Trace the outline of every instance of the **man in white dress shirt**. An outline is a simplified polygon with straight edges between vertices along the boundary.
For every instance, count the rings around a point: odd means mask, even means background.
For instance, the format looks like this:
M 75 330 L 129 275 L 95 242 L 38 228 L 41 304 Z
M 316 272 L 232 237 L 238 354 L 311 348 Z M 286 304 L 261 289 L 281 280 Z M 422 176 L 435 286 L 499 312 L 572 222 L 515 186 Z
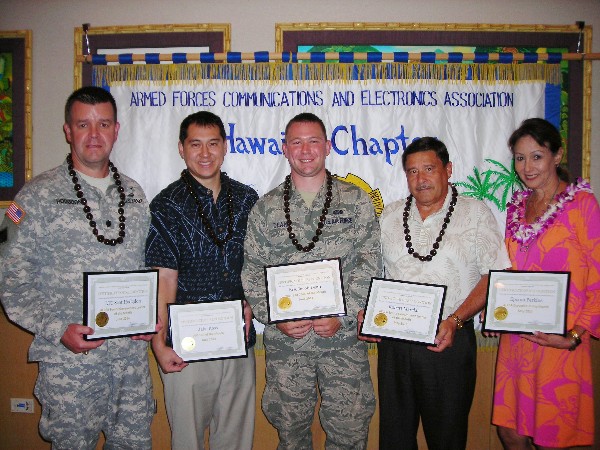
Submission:
M 449 180 L 452 174 L 452 165 L 445 145 L 436 138 L 425 137 L 415 141 L 403 152 L 402 161 L 411 196 L 386 206 L 380 220 L 386 278 L 448 286 L 443 314 L 433 346 L 382 339 L 378 345 L 378 371 L 380 414 L 380 449 L 417 449 L 417 430 L 421 419 L 429 449 L 464 449 L 466 445 L 468 416 L 474 394 L 476 374 L 476 342 L 472 317 L 484 308 L 489 270 L 511 267 L 496 221 L 488 207 L 479 200 L 459 195 Z

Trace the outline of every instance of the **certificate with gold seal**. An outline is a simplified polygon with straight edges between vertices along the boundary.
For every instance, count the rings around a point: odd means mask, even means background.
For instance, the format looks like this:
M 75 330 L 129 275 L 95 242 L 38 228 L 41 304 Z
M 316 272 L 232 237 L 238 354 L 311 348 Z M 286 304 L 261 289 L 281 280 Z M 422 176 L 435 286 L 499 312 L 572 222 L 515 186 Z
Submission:
M 338 316 L 346 316 L 346 305 L 344 297 L 341 269 L 341 263 L 339 258 L 333 258 L 285 265 L 269 266 L 265 267 L 265 273 L 267 296 L 267 305 L 269 316 L 269 323 L 275 323 L 285 321 Z
M 487 294 L 487 300 L 482 327 L 483 331 L 521 333 L 530 334 L 537 330 L 544 333 L 565 335 L 566 331 L 567 303 L 569 290 L 570 272 L 505 271 L 498 271 L 492 270 L 489 274 Z
M 174 351 L 186 362 L 247 357 L 243 311 L 243 300 L 225 300 L 214 302 L 204 302 L 192 304 L 168 304 L 168 310 L 169 320 L 168 337 Z
M 433 345 L 441 318 L 446 292 L 446 286 L 377 278 L 372 278 L 365 308 L 364 320 L 359 334 L 366 336 L 395 339 Z
M 142 270 L 136 271 L 101 272 L 85 272 L 83 283 L 83 324 L 92 328 L 95 333 L 84 336 L 86 340 L 94 340 L 155 333 L 157 321 L 158 270 Z

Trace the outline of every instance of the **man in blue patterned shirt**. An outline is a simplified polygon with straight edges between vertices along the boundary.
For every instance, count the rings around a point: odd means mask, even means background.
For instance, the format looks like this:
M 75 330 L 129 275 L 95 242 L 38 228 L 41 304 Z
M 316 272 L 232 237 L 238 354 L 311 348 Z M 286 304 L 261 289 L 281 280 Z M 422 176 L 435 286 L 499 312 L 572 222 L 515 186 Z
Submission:
M 151 203 L 151 225 L 146 244 L 146 265 L 159 269 L 159 314 L 163 323 L 167 323 L 167 305 L 171 303 L 182 304 L 244 298 L 240 275 L 243 263 L 243 251 L 248 215 L 259 196 L 253 189 L 230 178 L 221 169 L 227 149 L 224 125 L 219 117 L 207 111 L 200 111 L 187 117 L 181 124 L 178 148 L 187 168 L 178 179 L 157 195 Z M 255 361 L 253 351 L 249 351 L 248 358 L 228 359 L 185 363 L 166 342 L 166 331 L 162 330 L 152 341 L 153 351 L 161 368 L 166 407 L 172 434 L 172 449 L 203 449 L 205 428 L 209 427 L 210 449 L 251 449 L 253 441 L 255 406 Z M 255 339 L 251 310 L 244 300 L 247 346 L 253 347 Z

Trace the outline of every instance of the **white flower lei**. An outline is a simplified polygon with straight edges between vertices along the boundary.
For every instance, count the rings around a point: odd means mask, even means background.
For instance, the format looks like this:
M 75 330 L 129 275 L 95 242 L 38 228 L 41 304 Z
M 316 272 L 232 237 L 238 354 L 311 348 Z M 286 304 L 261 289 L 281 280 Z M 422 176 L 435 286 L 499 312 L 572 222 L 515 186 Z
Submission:
M 524 219 L 525 217 L 527 200 L 533 190 L 527 190 L 515 192 L 507 208 L 507 231 L 509 238 L 526 247 L 540 234 L 554 223 L 556 217 L 565 207 L 567 203 L 571 202 L 574 198 L 576 193 L 581 191 L 592 192 L 589 182 L 579 178 L 576 184 L 569 184 L 565 190 L 559 194 L 556 203 L 551 204 L 544 213 L 531 224 L 527 224 Z

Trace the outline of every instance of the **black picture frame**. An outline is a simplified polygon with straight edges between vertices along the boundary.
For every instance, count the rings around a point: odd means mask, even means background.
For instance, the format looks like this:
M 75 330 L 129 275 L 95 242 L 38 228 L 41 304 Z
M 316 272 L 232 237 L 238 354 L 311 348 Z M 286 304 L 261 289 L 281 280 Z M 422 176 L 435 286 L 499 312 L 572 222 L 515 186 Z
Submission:
M 12 187 L 0 187 L 0 208 L 7 208 L 17 193 L 32 176 L 32 132 L 31 115 L 32 93 L 31 89 L 32 57 L 31 53 L 32 39 L 32 30 L 18 30 L 16 31 L 0 31 L 0 53 L 10 53 L 12 57 L 12 134 L 13 166 L 12 170 L 13 178 Z

